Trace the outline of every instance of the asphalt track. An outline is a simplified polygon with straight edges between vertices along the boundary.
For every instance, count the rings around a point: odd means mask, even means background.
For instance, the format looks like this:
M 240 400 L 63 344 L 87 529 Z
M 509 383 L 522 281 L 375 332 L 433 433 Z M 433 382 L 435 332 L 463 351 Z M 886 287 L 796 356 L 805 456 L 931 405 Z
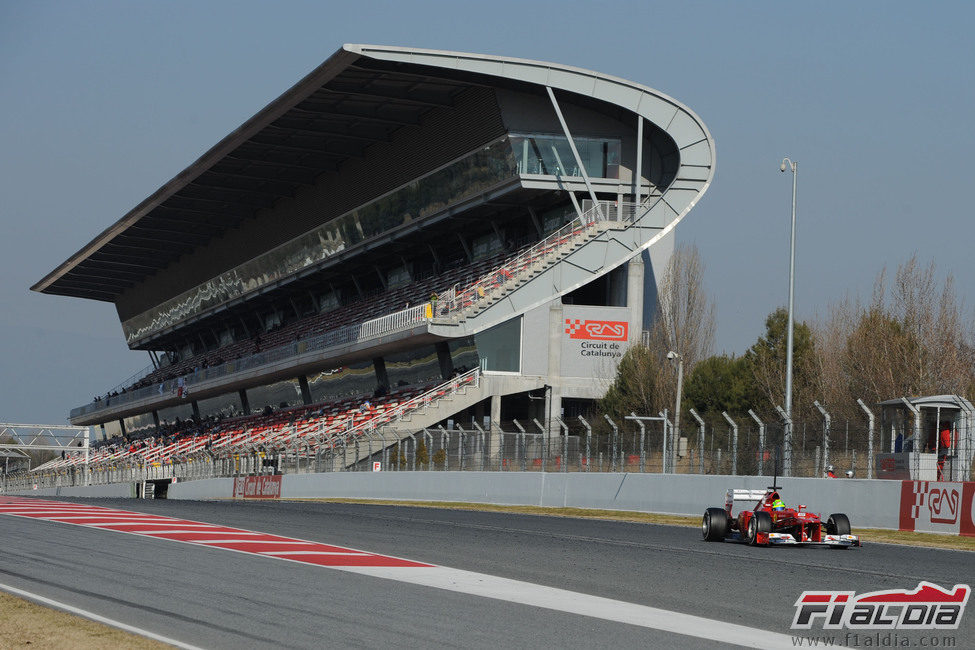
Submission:
M 290 647 L 627 647 L 716 647 L 714 641 L 613 621 L 604 609 L 594 608 L 592 616 L 520 603 L 504 596 L 490 597 L 270 558 L 46 521 L 0 515 L 0 583 L 21 589 L 193 645 L 208 648 Z M 204 502 L 85 499 L 79 502 L 217 524 L 351 548 L 614 600 L 620 610 L 632 603 L 788 635 L 796 599 L 803 590 L 838 589 L 861 592 L 885 589 L 913 589 L 922 579 L 945 587 L 975 581 L 975 553 L 876 544 L 849 550 L 762 548 L 701 542 L 698 529 L 562 518 L 388 506 L 273 502 Z M 969 612 L 956 632 L 959 647 L 966 647 L 975 632 L 975 614 Z

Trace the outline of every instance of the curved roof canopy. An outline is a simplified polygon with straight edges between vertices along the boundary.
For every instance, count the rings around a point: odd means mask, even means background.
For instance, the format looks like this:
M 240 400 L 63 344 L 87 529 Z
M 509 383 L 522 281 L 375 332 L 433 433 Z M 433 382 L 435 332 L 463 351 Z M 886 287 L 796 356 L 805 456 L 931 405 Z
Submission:
M 44 293 L 110 301 L 195 248 L 203 246 L 256 212 L 313 184 L 322 173 L 334 171 L 347 159 L 360 156 L 371 144 L 390 139 L 395 130 L 420 123 L 425 113 L 435 108 L 451 107 L 457 95 L 470 86 L 551 87 L 590 97 L 640 114 L 667 131 L 681 150 L 681 167 L 694 170 L 688 210 L 709 184 L 713 174 L 713 143 L 703 123 L 686 107 L 656 91 L 624 80 L 568 66 L 517 59 L 441 51 L 347 44 L 324 63 L 218 143 L 205 154 L 30 288 Z

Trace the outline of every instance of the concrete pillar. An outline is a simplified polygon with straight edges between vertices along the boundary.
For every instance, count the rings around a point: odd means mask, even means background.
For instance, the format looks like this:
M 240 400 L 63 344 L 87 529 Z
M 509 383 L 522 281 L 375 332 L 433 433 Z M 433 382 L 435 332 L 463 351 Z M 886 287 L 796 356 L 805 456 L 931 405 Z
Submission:
M 157 427 L 161 426 L 160 425 L 160 421 L 159 417 L 158 412 L 157 410 L 153 410 L 152 413 L 154 424 Z M 195 408 L 197 402 L 193 402 Z
M 492 394 L 490 398 L 490 429 L 487 431 L 485 443 L 485 455 L 488 467 L 495 467 L 499 451 L 501 435 L 501 402 L 502 398 L 500 394 Z
M 378 357 L 373 360 L 374 369 L 377 382 L 377 385 L 389 389 L 390 387 L 387 371 L 383 357 Z
M 546 427 L 546 437 L 549 438 L 559 435 L 559 428 L 552 423 L 553 419 L 561 416 L 561 352 L 563 337 L 565 337 L 565 323 L 561 301 L 557 300 L 553 302 L 550 308 L 550 318 L 548 376 L 551 387 L 546 393 L 545 411 L 542 420 Z
M 244 415 L 250 415 L 250 410 L 249 401 L 245 390 L 241 389 L 239 392 L 239 396 L 241 403 L 242 408 Z
M 636 256 L 627 262 L 627 275 L 626 304 L 629 311 L 629 329 L 628 338 L 630 344 L 638 344 L 642 339 L 642 332 L 644 327 L 643 318 L 644 286 L 645 278 L 643 261 L 641 256 Z
M 453 375 L 454 369 L 449 349 L 448 343 L 446 341 L 442 341 L 435 344 L 442 378 L 445 380 L 450 378 Z
M 193 400 L 191 403 L 192 413 L 194 418 L 199 419 L 200 415 L 200 412 L 197 400 Z
M 312 404 L 312 398 L 308 381 L 307 376 L 302 375 L 298 377 L 299 385 L 302 397 L 303 404 L 308 405 Z

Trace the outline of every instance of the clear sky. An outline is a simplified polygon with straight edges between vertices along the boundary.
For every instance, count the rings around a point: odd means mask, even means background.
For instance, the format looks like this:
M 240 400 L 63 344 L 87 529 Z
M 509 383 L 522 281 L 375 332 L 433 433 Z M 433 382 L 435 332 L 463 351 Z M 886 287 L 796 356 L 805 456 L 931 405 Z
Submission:
M 127 351 L 111 304 L 30 293 L 34 283 L 347 42 L 420 47 L 523 57 L 580 66 L 649 85 L 685 103 L 706 122 L 717 144 L 717 173 L 711 189 L 678 227 L 678 241 L 697 244 L 707 264 L 706 286 L 717 302 L 717 351 L 741 353 L 762 333 L 765 315 L 787 301 L 791 177 L 777 170 L 784 155 L 799 161 L 799 215 L 796 307 L 798 318 L 811 319 L 844 294 L 867 296 L 883 265 L 892 269 L 915 253 L 956 276 L 958 292 L 971 305 L 975 287 L 975 222 L 970 201 L 975 140 L 975 2 L 630 2 L 409 2 L 85 1 L 59 2 L 0 0 L 0 422 L 63 423 L 68 412 L 148 364 L 146 353 Z

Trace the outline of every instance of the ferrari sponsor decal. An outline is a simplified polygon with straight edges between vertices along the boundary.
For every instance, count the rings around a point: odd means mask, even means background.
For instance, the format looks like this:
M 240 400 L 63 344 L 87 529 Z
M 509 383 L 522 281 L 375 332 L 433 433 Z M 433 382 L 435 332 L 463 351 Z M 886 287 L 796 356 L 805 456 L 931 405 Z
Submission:
M 628 323 L 623 321 L 587 320 L 575 319 L 565 319 L 566 327 L 565 332 L 571 340 L 626 341 L 628 334 Z
M 909 531 L 921 531 L 970 535 L 975 535 L 975 482 L 952 482 L 902 481 L 901 486 L 899 517 L 899 529 Z
M 913 590 L 887 590 L 857 594 L 851 591 L 804 591 L 795 603 L 796 612 L 791 625 L 792 629 L 811 629 L 814 625 L 826 629 L 853 629 L 858 630 L 879 629 L 918 630 L 958 628 L 972 589 L 968 584 L 957 584 L 949 590 L 935 584 L 923 581 Z

